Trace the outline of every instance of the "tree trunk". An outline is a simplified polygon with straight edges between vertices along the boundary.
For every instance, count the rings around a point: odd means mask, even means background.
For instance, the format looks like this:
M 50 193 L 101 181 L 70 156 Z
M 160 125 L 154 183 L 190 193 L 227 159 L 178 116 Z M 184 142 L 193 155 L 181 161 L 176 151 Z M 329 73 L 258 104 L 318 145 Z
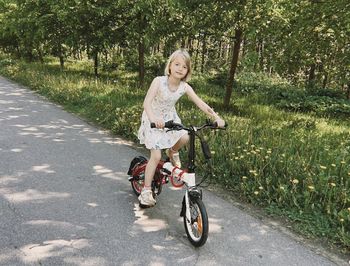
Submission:
M 64 68 L 64 58 L 62 54 L 62 52 L 59 56 L 60 66 L 60 68 L 63 72 Z
M 64 68 L 64 58 L 62 50 L 62 46 L 60 43 L 58 49 L 58 55 L 60 63 L 60 68 L 62 72 Z
M 93 55 L 94 57 L 94 71 L 95 77 L 98 77 L 98 68 L 99 64 L 98 57 L 98 51 L 96 50 Z
M 201 68 L 200 72 L 203 73 L 204 71 L 205 60 L 206 50 L 206 34 L 203 35 L 202 47 L 202 51 L 201 64 Z
M 142 36 L 139 42 L 138 48 L 139 58 L 139 87 L 142 88 L 144 87 L 145 68 L 144 60 L 145 52 L 145 46 L 144 39 Z
M 315 83 L 315 76 L 316 64 L 314 63 L 312 64 L 311 64 L 308 77 L 308 85 L 309 87 L 313 87 Z
M 324 75 L 322 85 L 323 88 L 325 89 L 328 83 L 328 73 L 325 72 Z
M 228 80 L 227 83 L 226 88 L 226 92 L 224 100 L 224 107 L 227 108 L 229 107 L 230 99 L 232 94 L 232 90 L 234 82 L 235 75 L 238 63 L 240 48 L 242 40 L 243 33 L 242 29 L 239 28 L 235 30 L 235 37 L 234 42 L 233 53 L 231 63 Z

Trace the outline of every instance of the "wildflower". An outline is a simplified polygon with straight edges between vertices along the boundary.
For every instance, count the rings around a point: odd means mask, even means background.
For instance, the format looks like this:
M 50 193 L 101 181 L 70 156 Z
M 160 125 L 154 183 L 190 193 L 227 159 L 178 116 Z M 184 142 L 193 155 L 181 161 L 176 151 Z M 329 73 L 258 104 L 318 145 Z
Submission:
M 247 179 L 247 176 L 242 176 L 242 179 Z
M 350 211 L 350 206 L 348 209 L 349 213 Z
M 265 159 L 268 159 L 269 157 L 270 156 L 265 156 Z
M 310 190 L 314 190 L 315 189 L 314 186 L 310 186 L 312 185 L 308 186 L 308 187 Z
M 337 185 L 334 183 L 330 183 L 330 186 L 335 187 Z
M 280 186 L 280 189 L 283 191 L 286 189 L 282 186 Z
M 238 160 L 239 158 L 240 157 L 235 157 L 235 160 Z
M 339 162 L 342 164 L 343 164 L 347 163 L 344 161 Z
M 257 195 L 260 193 L 258 191 L 254 191 L 254 194 Z
M 343 220 L 345 219 L 341 218 L 338 220 L 342 223 L 345 221 Z
M 270 154 L 273 152 L 269 149 L 268 151 L 267 149 L 267 153 Z
M 336 164 L 331 164 L 332 167 L 336 167 Z
M 259 186 L 259 190 L 263 190 L 263 187 L 261 186 Z
M 284 153 L 280 156 L 285 157 L 286 155 Z
M 215 151 L 211 151 L 211 154 L 215 154 Z
M 320 165 L 320 168 L 323 169 L 327 169 L 327 167 L 322 165 Z
M 299 180 L 297 179 L 293 179 L 292 182 L 294 184 L 298 184 L 299 182 Z

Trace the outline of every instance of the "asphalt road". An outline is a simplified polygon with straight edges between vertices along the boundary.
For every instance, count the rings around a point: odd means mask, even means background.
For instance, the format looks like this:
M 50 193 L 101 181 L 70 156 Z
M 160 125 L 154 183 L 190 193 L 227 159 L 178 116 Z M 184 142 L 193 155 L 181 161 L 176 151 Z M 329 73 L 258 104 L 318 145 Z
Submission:
M 139 208 L 137 198 L 133 193 L 126 174 L 131 159 L 141 153 L 132 144 L 92 126 L 27 89 L 0 77 L 0 265 L 207 265 L 343 265 L 347 265 L 346 261 L 320 255 L 315 249 L 306 246 L 272 226 L 257 219 L 209 191 L 204 191 L 204 202 L 208 210 L 210 226 L 209 238 L 205 246 L 197 249 L 192 247 L 186 237 L 182 221 L 179 216 L 183 191 L 171 189 L 169 185 L 159 197 L 156 207 L 144 210 Z

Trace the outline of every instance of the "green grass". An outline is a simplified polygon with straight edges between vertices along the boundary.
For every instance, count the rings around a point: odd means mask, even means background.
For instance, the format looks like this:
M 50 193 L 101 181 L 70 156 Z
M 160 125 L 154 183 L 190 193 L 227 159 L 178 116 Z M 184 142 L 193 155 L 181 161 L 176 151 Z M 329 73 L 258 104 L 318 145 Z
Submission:
M 343 116 L 347 109 L 347 102 L 336 93 L 330 96 L 330 102 L 341 102 L 346 105 L 339 112 L 331 113 L 324 111 L 325 105 L 319 104 L 324 109 L 318 110 L 316 105 L 311 104 L 313 109 L 299 109 L 292 112 L 287 106 L 296 99 L 304 99 L 317 93 L 298 88 L 294 88 L 284 81 L 269 78 L 260 74 L 254 77 L 241 73 L 232 98 L 233 104 L 228 111 L 221 108 L 225 91 L 220 79 L 216 77 L 196 77 L 191 83 L 199 95 L 222 115 L 229 125 L 228 130 L 208 133 L 208 138 L 212 152 L 214 165 L 213 180 L 245 201 L 263 207 L 271 214 L 285 217 L 292 221 L 296 230 L 310 237 L 324 237 L 348 254 L 350 248 L 350 128 Z M 112 74 L 103 73 L 100 79 L 95 79 L 91 72 L 89 62 L 67 62 L 65 71 L 60 71 L 58 63 L 54 60 L 49 60 L 43 65 L 35 63 L 29 64 L 4 58 L 0 60 L 0 73 L 37 91 L 71 111 L 124 137 L 137 142 L 136 134 L 139 126 L 143 100 L 146 91 L 137 88 L 137 76 L 133 73 L 120 70 Z M 186 99 L 179 101 L 177 108 L 185 124 L 195 124 L 203 122 L 205 116 Z

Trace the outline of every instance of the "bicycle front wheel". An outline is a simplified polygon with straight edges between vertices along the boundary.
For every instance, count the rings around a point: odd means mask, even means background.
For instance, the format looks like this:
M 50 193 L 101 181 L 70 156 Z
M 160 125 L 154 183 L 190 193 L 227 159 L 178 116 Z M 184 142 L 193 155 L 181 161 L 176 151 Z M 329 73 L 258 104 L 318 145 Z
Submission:
M 190 219 L 184 215 L 184 225 L 187 236 L 192 245 L 196 247 L 200 247 L 206 243 L 208 237 L 209 225 L 207 212 L 205 206 L 200 198 L 190 197 L 189 201 L 190 215 Z

